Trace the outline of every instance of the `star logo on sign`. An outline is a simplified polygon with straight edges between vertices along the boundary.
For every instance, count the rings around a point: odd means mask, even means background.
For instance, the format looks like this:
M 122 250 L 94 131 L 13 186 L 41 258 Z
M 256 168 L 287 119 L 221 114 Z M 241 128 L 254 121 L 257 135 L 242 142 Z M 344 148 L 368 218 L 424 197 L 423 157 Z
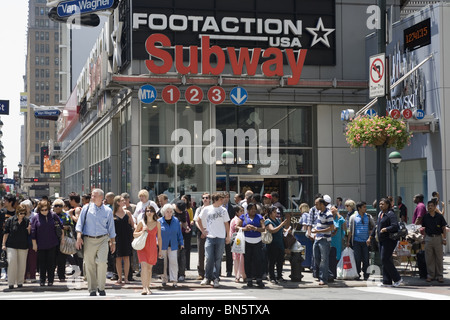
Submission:
M 317 25 L 315 28 L 306 28 L 314 37 L 312 41 L 311 47 L 312 47 L 318 43 L 321 42 L 326 46 L 329 48 L 330 46 L 328 36 L 335 31 L 335 29 L 329 28 L 325 28 L 323 24 L 322 18 L 319 18 Z

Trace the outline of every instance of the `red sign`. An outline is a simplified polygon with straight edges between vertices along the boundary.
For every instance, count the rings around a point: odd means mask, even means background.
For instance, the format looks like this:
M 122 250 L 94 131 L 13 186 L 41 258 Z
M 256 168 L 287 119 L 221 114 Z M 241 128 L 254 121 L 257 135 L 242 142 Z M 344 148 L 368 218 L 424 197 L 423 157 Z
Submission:
M 399 110 L 395 109 L 394 109 L 390 111 L 389 114 L 392 118 L 397 119 L 399 119 L 401 116 L 401 112 Z
M 210 36 L 202 36 L 201 47 L 195 46 L 189 46 L 190 60 L 188 64 L 183 63 L 183 46 L 176 44 L 173 57 L 170 52 L 163 50 L 173 48 L 171 41 L 166 35 L 160 34 L 152 34 L 146 39 L 145 47 L 151 59 L 145 60 L 147 69 L 152 73 L 159 74 L 166 74 L 171 70 L 174 64 L 178 73 L 183 74 L 189 74 L 220 75 L 224 71 L 226 64 L 226 53 L 234 75 L 241 75 L 246 72 L 249 76 L 254 76 L 259 67 L 266 77 L 286 76 L 283 59 L 287 60 L 291 72 L 291 76 L 287 77 L 287 85 L 295 85 L 299 82 L 307 53 L 306 49 L 298 50 L 298 53 L 292 49 L 285 49 L 284 52 L 280 49 L 273 47 L 264 50 L 260 48 L 254 48 L 252 51 L 245 47 L 240 48 L 228 47 L 225 49 L 216 45 L 210 46 Z M 215 56 L 217 63 L 215 66 L 211 65 L 211 56 Z M 162 64 L 154 62 L 161 59 Z M 259 66 L 260 60 L 264 62 Z M 159 59 L 153 59 L 154 56 Z
M 201 88 L 197 86 L 191 86 L 187 88 L 185 94 L 185 98 L 187 102 L 193 105 L 199 104 L 203 99 L 203 92 Z
M 412 118 L 413 114 L 414 113 L 410 110 L 412 109 L 404 109 L 401 113 L 404 119 L 408 119 Z
M 214 86 L 209 89 L 207 94 L 210 102 L 217 105 L 223 103 L 225 99 L 226 95 L 225 91 L 222 87 L 218 86 Z
M 179 89 L 178 88 L 178 87 L 171 85 L 164 87 L 162 91 L 162 99 L 168 104 L 173 104 L 177 103 L 180 98 L 181 94 Z

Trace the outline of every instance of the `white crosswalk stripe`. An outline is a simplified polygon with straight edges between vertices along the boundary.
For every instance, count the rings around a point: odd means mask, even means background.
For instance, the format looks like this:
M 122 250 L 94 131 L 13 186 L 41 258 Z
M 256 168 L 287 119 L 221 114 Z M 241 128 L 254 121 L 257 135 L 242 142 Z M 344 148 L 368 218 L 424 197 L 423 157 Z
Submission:
M 412 298 L 428 300 L 450 300 L 450 296 L 438 294 L 421 292 L 412 290 L 403 290 L 399 288 L 391 288 L 377 287 L 368 287 L 354 288 L 357 290 L 366 292 L 383 294 L 390 295 L 399 295 Z
M 248 295 L 244 293 L 237 293 L 231 290 L 213 289 L 215 290 L 203 289 L 197 289 L 192 291 L 182 290 L 170 290 L 166 291 L 162 290 L 152 290 L 153 295 L 141 295 L 141 290 L 130 291 L 126 292 L 122 290 L 106 290 L 107 295 L 103 297 L 90 297 L 87 291 L 83 290 L 73 290 L 69 292 L 60 293 L 54 292 L 25 293 L 19 292 L 1 294 L 1 300 L 51 300 L 84 299 L 88 300 L 99 299 L 105 299 L 112 300 L 116 299 L 125 300 L 198 300 L 230 300 L 231 294 L 234 300 L 238 296 L 248 300 L 253 300 L 258 299 L 254 296 Z

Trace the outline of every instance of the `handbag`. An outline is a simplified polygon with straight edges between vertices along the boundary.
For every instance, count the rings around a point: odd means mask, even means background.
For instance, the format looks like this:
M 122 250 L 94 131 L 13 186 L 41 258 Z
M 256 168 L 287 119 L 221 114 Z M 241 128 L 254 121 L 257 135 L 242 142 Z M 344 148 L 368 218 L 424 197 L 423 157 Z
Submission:
M 76 245 L 76 241 L 74 237 L 72 236 L 72 232 L 70 228 L 68 235 L 64 237 L 64 241 L 61 241 L 60 246 L 60 252 L 64 254 L 71 255 L 77 253 Z
M 408 231 L 404 222 L 398 222 L 398 231 L 393 233 L 389 233 L 389 237 L 391 240 L 395 240 L 397 241 L 407 236 L 408 235 Z
M 8 267 L 8 263 L 6 253 L 6 251 L 2 251 L 1 255 L 0 256 L 0 269 L 2 268 L 6 268 Z
M 287 232 L 287 233 L 283 238 L 284 245 L 285 249 L 290 249 L 296 242 L 297 241 L 295 237 L 291 232 Z
M 139 237 L 134 238 L 133 242 L 132 240 L 132 245 L 133 249 L 138 250 L 142 250 L 145 246 L 148 233 L 146 229 Z
M 270 244 L 272 242 L 273 238 L 272 234 L 266 230 L 265 231 L 261 233 L 262 238 L 262 242 L 265 244 Z

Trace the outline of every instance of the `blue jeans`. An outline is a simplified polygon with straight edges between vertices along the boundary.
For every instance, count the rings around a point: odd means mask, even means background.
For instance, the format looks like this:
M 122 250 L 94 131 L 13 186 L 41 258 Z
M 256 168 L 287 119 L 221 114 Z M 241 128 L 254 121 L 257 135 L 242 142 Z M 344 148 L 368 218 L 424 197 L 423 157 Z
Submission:
M 358 275 L 359 277 L 362 270 L 363 274 L 365 280 L 366 279 L 370 276 L 366 273 L 369 265 L 369 248 L 366 243 L 367 242 L 361 242 L 353 241 L 353 247 L 356 266 L 356 267 Z M 361 268 L 361 263 L 362 265 L 362 269 Z
M 223 253 L 225 248 L 225 238 L 207 238 L 205 244 L 205 256 L 206 260 L 205 269 L 205 278 L 209 280 L 219 279 L 221 271 L 221 266 Z
M 327 284 L 329 277 L 329 256 L 331 244 L 326 238 L 322 238 L 314 241 L 313 247 L 313 251 L 314 255 L 315 265 L 318 269 L 318 279 L 322 281 Z

